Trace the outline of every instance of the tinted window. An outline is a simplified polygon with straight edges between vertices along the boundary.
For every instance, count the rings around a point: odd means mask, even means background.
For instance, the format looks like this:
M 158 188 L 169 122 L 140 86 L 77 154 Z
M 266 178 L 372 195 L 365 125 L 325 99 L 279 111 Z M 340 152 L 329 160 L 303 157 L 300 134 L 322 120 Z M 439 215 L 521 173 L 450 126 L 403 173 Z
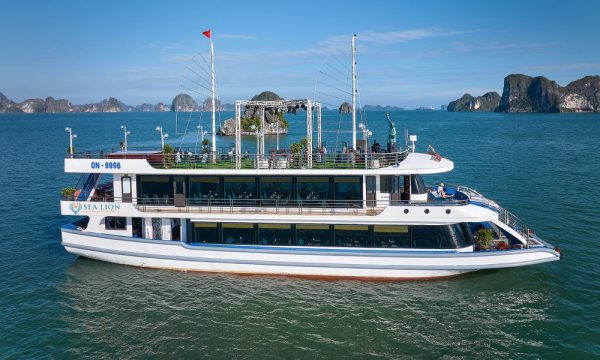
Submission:
M 335 204 L 339 206 L 360 206 L 362 198 L 362 184 L 361 177 L 334 177 L 334 194 Z
M 226 199 L 234 201 L 234 204 L 241 205 L 253 205 L 256 203 L 247 200 L 256 199 L 256 191 L 257 193 L 255 178 L 253 177 L 224 177 L 224 192 L 226 196 Z
M 332 246 L 329 225 L 298 224 L 296 227 L 296 244 L 300 246 Z
M 392 176 L 388 175 L 381 175 L 380 178 L 380 192 L 385 193 L 390 193 L 392 188 L 391 186 Z
M 270 204 L 272 203 L 282 205 L 287 204 L 292 197 L 292 177 L 260 177 L 260 198 L 268 201 L 263 201 L 263 203 Z
M 222 225 L 223 243 L 228 244 L 255 244 L 255 233 L 253 224 L 235 224 L 227 223 Z
M 372 245 L 375 247 L 410 248 L 410 235 L 408 226 L 396 225 L 398 226 L 374 226 L 373 239 L 374 244 Z
M 219 243 L 219 236 L 218 227 L 216 223 L 193 223 L 193 234 L 191 242 L 196 243 Z
M 258 243 L 262 245 L 291 245 L 292 240 L 292 236 L 291 225 L 279 224 L 259 224 L 258 229 Z
M 173 186 L 168 176 L 139 176 L 140 190 L 137 196 L 142 198 L 141 203 L 164 204 L 168 204 L 171 198 L 173 198 Z
M 335 225 L 334 228 L 335 238 L 335 242 L 336 246 L 351 247 L 365 247 L 369 246 L 369 226 L 351 225 Z
M 411 193 L 414 194 L 425 194 L 427 191 L 426 186 L 421 176 L 419 175 L 411 175 Z
M 329 177 L 297 177 L 297 194 L 298 200 L 301 200 L 306 206 L 315 205 L 323 205 L 321 201 L 329 199 L 330 190 Z
M 440 249 L 444 248 L 446 249 L 461 248 L 471 245 L 472 240 L 469 236 L 468 227 L 455 224 L 456 225 L 440 226 L 411 226 L 412 247 L 423 248 Z
M 127 222 L 125 217 L 105 217 L 105 229 L 108 230 L 125 230 L 126 228 Z

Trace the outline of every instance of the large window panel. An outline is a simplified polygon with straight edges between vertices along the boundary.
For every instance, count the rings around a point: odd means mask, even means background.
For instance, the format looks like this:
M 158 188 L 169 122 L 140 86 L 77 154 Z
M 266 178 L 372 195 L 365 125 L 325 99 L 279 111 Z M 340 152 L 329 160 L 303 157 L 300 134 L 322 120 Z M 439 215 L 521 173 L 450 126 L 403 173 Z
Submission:
M 313 176 L 309 177 L 298 177 L 296 186 L 297 190 L 297 199 L 303 202 L 303 206 L 309 207 L 313 206 L 320 207 L 326 205 L 326 200 L 330 199 L 330 188 L 329 177 L 322 177 Z
M 333 244 L 329 228 L 329 225 L 319 224 L 297 224 L 296 227 L 296 241 L 297 245 L 302 246 L 332 246 Z
M 140 190 L 137 197 L 140 197 L 140 203 L 157 204 L 166 204 L 173 200 L 173 185 L 169 176 L 139 176 Z
M 351 177 L 345 176 L 343 177 L 334 177 L 334 193 L 335 205 L 341 207 L 360 207 L 362 203 L 362 177 Z
M 255 177 L 224 177 L 224 189 L 225 199 L 233 202 L 234 205 L 239 206 L 254 206 L 257 192 Z
M 417 174 L 418 175 L 411 175 L 411 190 L 412 194 L 423 194 L 427 193 L 427 190 L 426 185 L 421 176 Z
M 225 223 L 222 226 L 223 239 L 223 243 L 228 244 L 255 244 L 255 232 L 253 224 L 226 223 Z
M 190 177 L 188 183 L 189 190 L 188 193 L 189 203 L 192 205 L 202 205 L 210 202 L 213 203 L 218 199 L 222 199 L 222 193 L 220 187 L 220 181 L 219 177 L 214 177 Z
M 125 217 L 105 217 L 105 229 L 108 230 L 125 230 L 127 226 L 127 218 Z
M 411 228 L 412 246 L 418 248 L 439 249 L 457 248 L 453 243 L 452 245 L 453 230 L 451 226 L 420 226 L 413 225 Z
M 292 236 L 291 225 L 283 224 L 258 224 L 258 243 L 261 245 L 291 245 L 292 241 Z
M 411 247 L 410 238 L 409 227 L 405 225 L 401 225 L 383 226 L 375 225 L 373 233 L 373 246 L 376 247 L 401 248 L 407 248 Z
M 335 238 L 335 242 L 336 246 L 349 247 L 369 247 L 369 227 L 366 225 L 334 225 Z
M 277 176 L 279 177 L 260 177 L 260 198 L 263 204 L 270 205 L 288 205 L 292 197 L 292 177 Z
M 219 243 L 219 236 L 218 225 L 215 223 L 193 223 L 193 230 L 192 243 Z

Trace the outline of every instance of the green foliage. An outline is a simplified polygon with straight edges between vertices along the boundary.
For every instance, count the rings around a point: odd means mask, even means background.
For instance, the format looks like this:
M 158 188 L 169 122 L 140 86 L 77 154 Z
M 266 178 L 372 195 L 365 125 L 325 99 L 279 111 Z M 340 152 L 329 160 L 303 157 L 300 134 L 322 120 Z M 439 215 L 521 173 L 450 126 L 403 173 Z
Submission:
M 300 143 L 292 143 L 290 146 L 290 150 L 292 153 L 293 154 L 298 155 L 296 154 L 300 154 L 303 148 L 303 145 Z
M 122 152 L 123 151 L 125 150 L 125 145 L 124 140 L 122 140 L 119 142 L 119 146 Z
M 284 112 L 278 112 L 278 116 L 280 121 L 287 130 L 289 126 L 288 120 L 285 117 L 283 113 Z
M 64 197 L 69 197 L 73 195 L 76 191 L 77 190 L 73 187 L 67 187 L 62 189 L 61 194 Z
M 307 149 L 307 145 L 308 146 L 306 137 L 304 137 L 300 139 L 300 143 L 302 147 L 302 149 Z
M 254 132 L 259 129 L 260 129 L 260 119 L 254 117 L 249 119 L 243 118 L 241 120 L 241 125 L 242 131 L 247 132 Z M 252 125 L 254 125 L 256 130 L 252 130 Z
M 478 243 L 481 248 L 489 248 L 491 245 L 494 237 L 492 229 L 482 228 L 476 232 L 476 238 Z
M 169 144 L 164 144 L 163 151 L 164 154 L 173 154 L 174 152 L 174 151 L 173 147 Z
M 67 153 L 70 154 L 71 152 L 71 147 L 69 146 L 67 146 Z M 72 152 L 74 155 L 75 151 L 75 147 L 72 148 Z
M 210 152 L 211 144 L 210 140 L 208 138 L 204 138 L 201 143 L 202 147 L 202 148 L 203 153 L 208 153 Z
M 250 100 L 255 101 L 268 101 L 283 100 L 280 96 L 273 92 L 269 91 L 264 91 L 259 94 L 255 96 Z

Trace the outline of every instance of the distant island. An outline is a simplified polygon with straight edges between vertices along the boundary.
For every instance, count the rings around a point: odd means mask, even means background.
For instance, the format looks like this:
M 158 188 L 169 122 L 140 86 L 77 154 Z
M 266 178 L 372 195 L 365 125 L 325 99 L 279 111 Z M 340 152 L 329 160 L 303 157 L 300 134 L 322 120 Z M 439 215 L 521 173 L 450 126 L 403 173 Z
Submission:
M 264 131 L 264 135 L 287 134 L 289 124 L 283 113 L 282 109 L 276 108 L 264 108 L 264 114 L 265 126 Z M 250 135 L 254 135 L 261 125 L 261 116 L 259 106 L 253 105 L 246 105 L 244 112 L 241 116 L 240 122 L 241 126 L 241 135 L 245 136 Z M 219 135 L 228 136 L 235 136 L 235 120 L 231 118 L 224 121 L 222 125 L 218 130 Z M 249 99 L 252 101 L 270 101 L 285 100 L 277 94 L 271 91 L 264 91 Z M 296 108 L 287 110 L 291 113 L 296 113 Z
M 135 106 L 127 105 L 112 96 L 97 103 L 77 105 L 73 104 L 67 99 L 56 99 L 52 97 L 31 99 L 18 103 L 6 97 L 4 94 L 0 93 L 0 113 L 99 113 L 122 112 L 158 112 L 181 111 L 185 112 L 200 111 L 211 111 L 212 107 L 212 99 L 206 99 L 201 106 L 190 96 L 186 94 L 180 94 L 175 97 L 170 105 L 160 102 L 156 104 L 145 103 L 140 105 Z M 230 111 L 234 110 L 234 105 L 230 104 L 222 104 L 216 99 L 216 109 L 222 111 Z
M 504 86 L 502 96 L 494 92 L 489 92 L 481 96 L 475 97 L 469 94 L 465 94 L 461 98 L 449 103 L 447 107 L 447 111 L 464 112 L 549 112 L 553 113 L 564 112 L 600 112 L 600 76 L 587 76 L 572 82 L 563 88 L 554 81 L 541 76 L 533 77 L 520 74 L 510 74 L 504 80 Z
M 207 98 L 200 104 L 188 94 L 182 93 L 175 96 L 170 104 L 160 102 L 156 104 L 146 103 L 134 106 L 128 105 L 113 97 L 108 98 L 96 103 L 76 105 L 66 99 L 56 99 L 52 97 L 28 99 L 18 103 L 6 97 L 4 94 L 0 93 L 0 113 L 100 113 L 123 112 L 168 112 L 172 111 L 185 112 L 203 112 L 212 111 L 212 99 Z M 396 111 L 401 111 L 405 108 L 395 106 L 369 105 L 364 105 L 361 111 L 379 111 L 383 112 Z M 215 107 L 217 111 L 235 111 L 235 104 L 223 103 L 215 98 Z M 335 110 L 343 114 L 351 113 L 351 105 L 345 101 Z M 323 106 L 321 111 L 334 111 L 324 106 Z M 256 95 L 260 97 L 271 96 L 263 94 Z M 269 91 L 264 93 L 268 93 L 275 94 Z

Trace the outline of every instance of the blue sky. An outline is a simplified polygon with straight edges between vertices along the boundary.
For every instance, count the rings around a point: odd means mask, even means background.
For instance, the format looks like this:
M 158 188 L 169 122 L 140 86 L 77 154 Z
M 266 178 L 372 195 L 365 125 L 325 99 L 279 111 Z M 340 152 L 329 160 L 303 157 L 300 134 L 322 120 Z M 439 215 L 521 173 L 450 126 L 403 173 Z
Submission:
M 585 75 L 600 74 L 600 53 L 599 36 L 600 1 L 346 1 L 305 1 L 301 2 L 265 1 L 20 1 L 4 0 L 0 14 L 0 30 L 3 35 L 0 56 L 0 91 L 15 101 L 36 97 L 66 98 L 75 103 L 95 102 L 112 95 L 131 105 L 147 102 L 169 101 L 180 91 L 193 54 L 208 51 L 208 41 L 200 33 L 209 27 L 213 29 L 220 99 L 226 102 L 249 97 L 263 90 L 272 90 L 287 98 L 319 97 L 318 92 L 332 97 L 340 91 L 341 75 L 328 83 L 322 80 L 349 65 L 349 45 L 351 34 L 357 33 L 359 83 L 361 103 L 413 107 L 445 104 L 467 92 L 477 95 L 493 90 L 501 92 L 504 77 L 512 72 L 546 76 L 562 85 Z

